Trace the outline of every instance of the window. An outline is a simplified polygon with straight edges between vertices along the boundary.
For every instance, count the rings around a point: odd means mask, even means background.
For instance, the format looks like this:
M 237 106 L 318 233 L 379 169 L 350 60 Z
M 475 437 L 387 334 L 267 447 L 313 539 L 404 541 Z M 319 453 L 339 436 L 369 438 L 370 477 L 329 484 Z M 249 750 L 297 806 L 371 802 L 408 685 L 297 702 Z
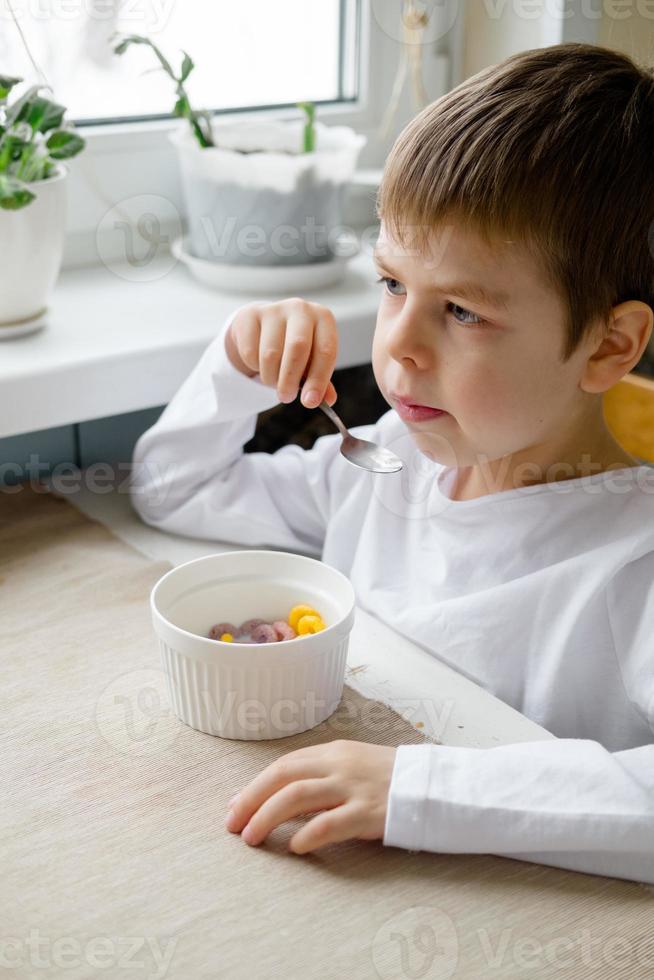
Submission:
M 54 91 L 56 99 L 68 107 L 68 117 L 82 124 L 169 117 L 175 98 L 173 81 L 160 69 L 153 51 L 147 46 L 132 46 L 121 56 L 113 54 L 112 32 L 147 35 L 161 50 L 178 72 L 185 49 L 196 64 L 186 86 L 194 108 L 233 111 L 254 107 L 293 106 L 298 100 L 320 103 L 354 100 L 356 42 L 351 36 L 358 22 L 357 0 L 247 0 L 247 4 L 217 0 L 0 0 L 3 25 L 0 34 L 0 62 L 5 73 L 18 75 L 33 83 L 37 79 L 9 12 L 11 5 L 36 62 Z

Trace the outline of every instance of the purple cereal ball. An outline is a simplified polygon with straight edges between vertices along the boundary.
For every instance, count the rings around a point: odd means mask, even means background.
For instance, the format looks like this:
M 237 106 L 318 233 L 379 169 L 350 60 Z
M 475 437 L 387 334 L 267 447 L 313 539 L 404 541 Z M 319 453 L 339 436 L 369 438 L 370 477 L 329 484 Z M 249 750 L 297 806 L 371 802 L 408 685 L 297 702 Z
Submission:
M 265 620 L 258 618 L 253 618 L 243 622 L 239 628 L 239 635 L 249 633 L 260 624 L 264 624 Z
M 223 622 L 213 625 L 208 633 L 208 637 L 215 640 L 219 640 L 222 634 L 228 633 L 234 636 L 238 635 L 238 631 L 234 625 L 228 622 Z
M 272 625 L 277 634 L 277 638 L 279 641 L 292 639 L 297 636 L 296 631 L 285 621 L 282 620 L 273 622 Z
M 262 643 L 275 642 L 277 639 L 277 634 L 273 626 L 265 622 L 261 622 L 251 630 L 252 641 L 256 643 Z

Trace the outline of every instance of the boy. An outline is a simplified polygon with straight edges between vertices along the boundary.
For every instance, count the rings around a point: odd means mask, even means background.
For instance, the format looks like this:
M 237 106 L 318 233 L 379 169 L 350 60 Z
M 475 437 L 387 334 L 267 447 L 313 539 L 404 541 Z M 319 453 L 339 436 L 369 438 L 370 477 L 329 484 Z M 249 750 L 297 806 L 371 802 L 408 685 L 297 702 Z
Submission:
M 226 826 L 256 845 L 277 825 L 300 814 L 317 813 L 290 840 L 296 854 L 356 836 L 414 850 L 493 853 L 654 884 L 654 471 L 622 450 L 603 424 L 601 395 L 637 364 L 653 331 L 654 263 L 649 245 L 654 218 L 654 76 L 621 54 L 590 45 L 566 44 L 522 53 L 481 72 L 420 112 L 399 136 L 386 163 L 378 200 L 381 229 L 375 260 L 384 286 L 371 356 L 376 380 L 391 409 L 376 423 L 351 430 L 404 456 L 405 469 L 396 474 L 371 475 L 342 459 L 339 433 L 320 437 L 309 452 L 291 444 L 273 454 L 243 452 L 259 412 L 295 397 L 303 376 L 302 403 L 335 402 L 332 377 L 338 329 L 328 308 L 296 299 L 242 306 L 229 320 L 153 427 L 141 436 L 134 450 L 133 505 L 145 522 L 171 532 L 316 554 L 351 577 L 359 604 L 559 737 L 484 750 L 426 744 L 393 748 L 343 740 L 288 753 L 260 773 L 234 800 Z M 421 493 L 408 486 L 420 465 Z

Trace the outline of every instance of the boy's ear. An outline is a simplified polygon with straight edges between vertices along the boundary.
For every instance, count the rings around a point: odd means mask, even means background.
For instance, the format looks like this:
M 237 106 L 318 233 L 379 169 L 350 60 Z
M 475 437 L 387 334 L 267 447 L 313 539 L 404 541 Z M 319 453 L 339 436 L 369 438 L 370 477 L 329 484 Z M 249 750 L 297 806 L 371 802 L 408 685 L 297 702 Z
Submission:
M 650 306 L 641 301 L 629 300 L 614 306 L 611 312 L 609 327 L 595 350 L 588 359 L 579 383 L 583 391 L 598 393 L 604 392 L 614 385 L 638 363 L 647 346 L 654 327 L 654 312 Z

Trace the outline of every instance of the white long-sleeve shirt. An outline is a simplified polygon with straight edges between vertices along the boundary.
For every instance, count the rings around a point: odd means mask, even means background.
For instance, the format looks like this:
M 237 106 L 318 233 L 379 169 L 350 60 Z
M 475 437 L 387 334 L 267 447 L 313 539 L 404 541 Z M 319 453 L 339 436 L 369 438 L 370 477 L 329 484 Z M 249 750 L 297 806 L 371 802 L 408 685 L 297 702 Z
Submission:
M 425 744 L 399 746 L 392 775 L 383 843 L 412 850 L 491 853 L 589 872 L 654 883 L 654 467 L 642 466 L 494 493 L 473 500 L 455 501 L 447 495 L 456 472 L 420 454 L 402 420 L 391 409 L 374 424 L 351 428 L 353 434 L 391 448 L 406 464 L 397 474 L 372 474 L 349 463 L 340 453 L 340 434 L 320 436 L 309 451 L 291 443 L 274 453 L 243 453 L 243 446 L 254 434 L 258 413 L 279 403 L 275 389 L 236 371 L 225 353 L 224 336 L 234 310 L 157 421 L 138 441 L 133 452 L 132 504 L 145 523 L 177 534 L 306 553 L 321 558 L 350 577 L 360 606 L 559 737 L 482 749 Z

